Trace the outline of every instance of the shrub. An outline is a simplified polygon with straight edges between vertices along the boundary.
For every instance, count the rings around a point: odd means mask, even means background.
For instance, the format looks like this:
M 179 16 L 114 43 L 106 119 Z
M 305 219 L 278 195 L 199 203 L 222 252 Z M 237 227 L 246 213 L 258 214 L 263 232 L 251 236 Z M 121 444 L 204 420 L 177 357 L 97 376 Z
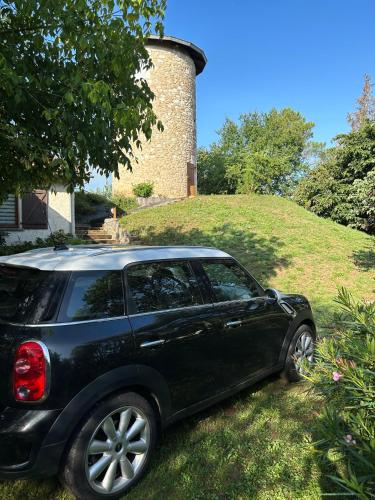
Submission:
M 62 230 L 59 230 L 52 233 L 47 237 L 45 239 L 39 238 L 36 239 L 35 245 L 42 247 L 47 246 L 53 246 L 60 245 L 68 243 L 73 239 L 73 235 L 70 233 L 66 233 Z
M 0 248 L 0 254 L 1 256 L 22 253 L 35 248 L 38 248 L 38 245 L 34 244 L 30 241 L 26 241 L 24 242 L 14 243 L 9 245 L 5 244 L 1 245 Z
M 336 320 L 333 333 L 322 339 L 317 345 L 317 357 L 315 366 L 306 376 L 314 385 L 316 389 L 326 400 L 325 406 L 317 422 L 316 430 L 318 439 L 314 445 L 333 470 L 329 477 L 340 487 L 342 493 L 364 499 L 375 498 L 375 302 L 371 303 L 355 302 L 349 292 L 342 288 L 337 301 L 344 312 Z
M 75 212 L 77 216 L 86 215 L 91 214 L 95 212 L 95 207 L 92 206 L 92 204 L 87 197 L 87 193 L 81 191 L 75 193 Z
M 336 222 L 362 230 L 371 234 L 375 234 L 375 123 L 365 123 L 360 129 L 335 137 L 336 145 L 326 155 L 323 160 L 301 180 L 294 194 L 295 201 L 320 216 L 329 217 Z
M 198 189 L 200 194 L 232 194 L 235 190 L 230 184 L 226 176 L 226 165 L 224 153 L 218 145 L 213 144 L 210 148 L 199 148 L 197 154 L 197 165 Z
M 112 202 L 102 194 L 93 192 L 88 192 L 80 191 L 75 193 L 75 211 L 77 216 L 89 215 L 95 213 L 98 205 L 103 205 L 108 207 L 108 208 L 112 207 Z
M 114 205 L 121 210 L 125 212 L 130 209 L 135 208 L 138 206 L 135 198 L 133 197 L 128 197 L 120 195 L 111 195 L 111 200 Z
M 9 245 L 5 244 L 0 245 L 0 255 L 10 255 L 25 252 L 32 249 L 45 247 L 49 247 L 64 244 L 64 243 L 73 245 L 76 244 L 84 244 L 88 242 L 74 237 L 69 233 L 65 233 L 61 230 L 59 230 L 50 234 L 46 239 L 38 238 L 36 239 L 35 243 L 28 241 L 10 244 Z
M 143 182 L 133 186 L 133 192 L 135 196 L 147 198 L 151 196 L 154 188 L 153 183 L 149 182 Z

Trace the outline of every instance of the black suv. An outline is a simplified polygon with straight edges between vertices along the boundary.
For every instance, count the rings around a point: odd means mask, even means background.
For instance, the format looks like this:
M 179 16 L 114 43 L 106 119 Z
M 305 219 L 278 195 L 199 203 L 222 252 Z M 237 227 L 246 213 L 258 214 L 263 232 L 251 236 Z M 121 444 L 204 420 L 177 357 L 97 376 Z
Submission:
M 176 420 L 198 411 L 275 372 L 283 372 L 292 380 L 297 380 L 304 363 L 313 361 L 315 330 L 311 309 L 307 300 L 302 295 L 284 295 L 272 289 L 265 289 L 231 256 L 217 249 L 200 247 L 94 247 L 36 250 L 0 259 L 0 478 L 6 479 L 53 475 L 59 472 L 63 482 L 79 499 L 118 498 L 137 482 L 145 472 L 159 431 Z

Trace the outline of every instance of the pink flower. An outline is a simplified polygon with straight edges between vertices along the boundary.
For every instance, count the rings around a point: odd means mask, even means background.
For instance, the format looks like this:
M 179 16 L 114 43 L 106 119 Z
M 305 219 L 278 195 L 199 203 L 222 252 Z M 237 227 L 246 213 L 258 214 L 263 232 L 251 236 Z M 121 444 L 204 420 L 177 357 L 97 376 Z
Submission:
M 349 434 L 345 436 L 344 437 L 345 442 L 349 445 L 356 445 L 356 441 L 357 440 L 353 439 L 353 436 Z
M 344 376 L 339 372 L 335 371 L 334 373 L 333 371 L 332 377 L 335 382 L 337 382 Z

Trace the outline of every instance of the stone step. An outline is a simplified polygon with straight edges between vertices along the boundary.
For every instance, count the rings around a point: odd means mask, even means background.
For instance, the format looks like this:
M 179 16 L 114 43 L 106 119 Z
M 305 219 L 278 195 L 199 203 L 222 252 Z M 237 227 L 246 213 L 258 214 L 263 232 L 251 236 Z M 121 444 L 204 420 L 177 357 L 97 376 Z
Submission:
M 106 230 L 102 227 L 90 227 L 88 230 L 89 233 L 94 232 L 92 233 L 97 233 L 99 231 L 104 231 Z
M 110 235 L 109 237 L 103 236 L 98 236 L 96 237 L 88 237 L 87 239 L 90 241 L 114 241 L 114 240 Z
M 110 237 L 100 237 L 96 238 L 90 238 L 90 241 L 96 242 L 100 242 L 105 243 L 105 242 L 112 243 L 116 242 L 118 240 L 113 239 Z
M 92 238 L 96 238 L 96 237 L 109 239 L 112 238 L 112 235 L 103 231 L 97 231 L 91 232 L 90 230 L 87 234 L 87 236 Z
M 120 241 L 118 240 L 96 239 L 94 240 L 90 240 L 90 243 L 98 244 L 102 245 L 106 245 L 107 244 L 111 246 L 114 245 L 120 244 Z

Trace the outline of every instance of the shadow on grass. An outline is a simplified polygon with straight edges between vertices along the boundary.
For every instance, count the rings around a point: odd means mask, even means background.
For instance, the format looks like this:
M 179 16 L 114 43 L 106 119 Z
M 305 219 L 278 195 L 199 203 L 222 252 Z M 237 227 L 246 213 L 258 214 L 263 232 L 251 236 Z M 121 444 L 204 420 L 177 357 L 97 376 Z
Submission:
M 321 405 L 320 401 L 309 394 L 307 384 L 287 384 L 276 376 L 271 377 L 206 410 L 173 425 L 164 432 L 159 441 L 147 476 L 126 498 L 137 500 L 242 499 L 295 498 L 315 499 L 321 497 L 321 492 L 330 492 L 330 486 L 324 478 L 324 465 L 309 447 L 308 440 L 311 436 L 311 428 Z M 60 486 L 56 477 L 42 481 L 36 480 L 0 483 L 0 498 L 16 500 L 29 500 L 37 498 L 52 500 L 73 500 L 72 496 Z
M 263 238 L 248 230 L 244 231 L 235 227 L 229 223 L 215 227 L 209 231 L 203 231 L 197 228 L 193 228 L 187 231 L 180 227 L 170 227 L 166 228 L 162 231 L 156 231 L 155 226 L 144 226 L 138 229 L 137 236 L 141 238 L 142 244 L 147 245 L 195 245 L 212 246 L 228 252 L 235 257 L 252 272 L 258 280 L 267 283 L 270 278 L 276 275 L 277 269 L 289 267 L 290 261 L 288 256 L 280 256 L 280 251 L 284 244 L 277 237 Z
M 374 241 L 364 249 L 359 250 L 354 252 L 352 256 L 354 264 L 356 265 L 356 267 L 363 271 L 369 271 L 375 268 L 375 239 Z
M 305 384 L 286 385 L 284 381 L 273 376 L 247 390 L 173 426 L 164 433 L 152 462 L 150 473 L 129 497 L 133 499 L 204 499 L 261 498 L 319 498 L 322 491 L 329 491 L 329 485 L 324 478 L 321 469 L 322 465 L 307 443 L 313 421 L 320 405 L 319 401 L 310 398 Z

